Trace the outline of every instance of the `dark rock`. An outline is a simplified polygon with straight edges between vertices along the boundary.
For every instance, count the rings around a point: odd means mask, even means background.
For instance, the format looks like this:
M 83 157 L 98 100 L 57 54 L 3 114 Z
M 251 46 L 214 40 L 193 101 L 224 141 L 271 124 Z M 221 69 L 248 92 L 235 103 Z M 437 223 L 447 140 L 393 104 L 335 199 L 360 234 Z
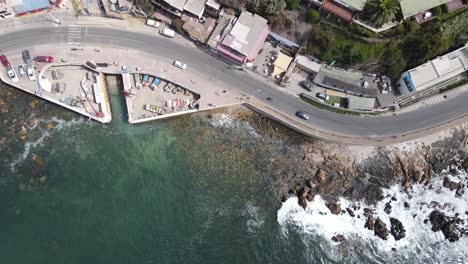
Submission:
M 305 209 L 307 206 L 307 200 L 308 194 L 310 190 L 310 189 L 306 187 L 301 187 L 297 193 L 297 195 L 299 199 L 299 202 L 298 200 L 299 205 Z
M 306 197 L 307 201 L 312 202 L 315 196 L 315 194 L 314 194 L 310 191 L 309 191 Z
M 429 222 L 429 219 L 424 219 L 423 223 L 426 224 Z
M 397 201 L 397 198 L 393 196 L 391 199 L 393 201 Z
M 368 203 L 370 204 L 374 204 L 383 199 L 382 190 L 380 186 L 376 185 L 369 185 L 365 191 L 365 197 Z
M 373 215 L 373 214 L 375 210 L 376 209 L 368 208 L 364 208 L 364 216 L 366 216 Z
M 285 195 L 283 195 L 281 199 L 281 202 L 286 202 L 286 201 L 288 197 Z
M 410 208 L 410 204 L 409 203 L 405 201 L 404 204 L 405 209 L 406 208 Z
M 432 225 L 432 229 L 434 232 L 441 231 L 445 235 L 443 236 L 451 242 L 458 241 L 463 234 L 463 229 L 459 227 L 456 220 L 459 218 L 454 218 L 446 216 L 445 214 L 439 211 L 435 210 L 430 213 L 429 219 Z
M 355 214 L 352 209 L 348 208 L 346 208 L 346 210 L 351 217 L 355 217 Z
M 384 210 L 385 213 L 390 214 L 392 211 L 392 207 L 389 201 L 388 203 L 386 203 Z
M 327 173 L 323 170 L 322 169 L 318 169 L 317 173 L 316 171 L 315 179 L 320 183 L 324 183 L 326 181 L 327 177 Z
M 333 235 L 332 240 L 335 242 L 344 242 L 346 241 L 346 237 L 345 236 L 341 234 L 338 234 L 334 236 Z
M 397 241 L 405 237 L 406 235 L 406 231 L 404 228 L 402 224 L 398 219 L 394 218 L 390 218 L 391 228 L 391 233 L 392 235 L 395 239 Z
M 459 183 L 459 184 L 456 190 L 456 196 L 459 197 L 463 196 L 464 195 L 464 191 L 465 185 L 463 183 Z
M 387 240 L 389 234 L 385 223 L 379 218 L 378 217 L 374 224 L 374 235 L 378 236 L 379 237 L 384 240 Z
M 452 181 L 447 177 L 445 177 L 443 183 L 443 187 L 450 189 L 452 191 L 453 191 L 459 187 L 458 183 Z
M 366 228 L 370 230 L 374 230 L 374 220 L 373 215 L 368 215 L 367 220 L 365 224 L 365 228 Z
M 397 251 L 396 248 L 392 247 L 391 250 L 393 251 Z
M 338 215 L 341 211 L 341 205 L 336 203 L 330 203 L 328 204 L 327 205 L 327 206 L 330 210 L 332 214 Z

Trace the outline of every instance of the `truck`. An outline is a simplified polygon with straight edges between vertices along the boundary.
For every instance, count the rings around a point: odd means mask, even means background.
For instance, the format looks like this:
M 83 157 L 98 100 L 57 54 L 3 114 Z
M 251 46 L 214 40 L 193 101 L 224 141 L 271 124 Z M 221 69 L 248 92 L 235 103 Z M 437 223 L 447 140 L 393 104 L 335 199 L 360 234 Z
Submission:
M 148 84 L 149 80 L 149 76 L 146 74 L 144 74 L 143 77 L 143 81 L 142 81 L 144 86 L 146 86 Z
M 161 82 L 161 80 L 159 78 L 155 77 L 150 86 L 150 88 L 154 89 L 153 90 L 157 89 L 159 85 Z

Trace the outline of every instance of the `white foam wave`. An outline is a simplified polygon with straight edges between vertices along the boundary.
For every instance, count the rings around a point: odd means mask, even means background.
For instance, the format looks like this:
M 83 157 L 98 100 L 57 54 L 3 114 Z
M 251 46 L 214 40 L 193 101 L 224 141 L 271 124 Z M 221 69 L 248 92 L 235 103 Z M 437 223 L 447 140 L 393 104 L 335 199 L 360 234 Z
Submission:
M 256 138 L 261 138 L 261 137 L 251 125 L 247 122 L 239 121 L 237 120 L 233 117 L 227 114 L 222 113 L 224 114 L 214 114 L 209 123 L 212 126 L 218 128 L 230 128 L 230 129 L 242 131 L 247 133 L 247 135 Z
M 247 221 L 247 229 L 250 234 L 254 234 L 256 230 L 257 230 L 262 227 L 265 221 L 264 220 L 260 215 L 259 210 L 259 208 L 255 206 L 250 202 L 249 201 L 246 205 L 246 209 L 247 215 L 249 219 Z
M 26 141 L 24 144 L 24 148 L 22 153 L 15 159 L 10 163 L 10 170 L 13 171 L 17 165 L 27 159 L 30 154 L 31 150 L 32 149 L 43 145 L 45 139 L 50 137 L 51 133 L 55 131 L 59 131 L 66 128 L 81 124 L 84 122 L 82 118 L 70 120 L 70 121 L 63 120 L 56 117 L 51 118 L 46 120 L 34 119 L 34 125 L 28 130 L 24 127 L 21 129 L 25 132 L 31 134 L 34 130 L 39 129 L 40 136 L 36 138 L 31 141 Z M 55 126 L 50 129 L 44 129 L 39 126 L 41 123 L 46 124 L 52 124 Z
M 331 244 L 335 244 L 330 239 L 337 234 L 344 234 L 351 243 L 357 241 L 363 241 L 367 244 L 368 256 L 376 254 L 381 257 L 385 255 L 398 256 L 399 259 L 418 259 L 417 263 L 425 261 L 441 261 L 445 263 L 451 259 L 458 259 L 468 246 L 468 240 L 466 236 L 454 243 L 449 242 L 440 231 L 436 233 L 431 230 L 431 223 L 424 220 L 429 218 L 429 214 L 435 209 L 452 216 L 458 213 L 460 218 L 467 220 L 468 216 L 464 213 L 468 211 L 468 194 L 456 199 L 454 191 L 450 191 L 442 186 L 443 177 L 437 177 L 431 181 L 431 187 L 422 185 L 415 185 L 409 194 L 403 192 L 399 186 L 394 186 L 387 190 L 384 190 L 384 194 L 387 198 L 375 206 L 374 218 L 379 217 L 386 225 L 390 232 L 390 217 L 396 218 L 401 221 L 406 231 L 406 237 L 397 242 L 390 233 L 387 242 L 374 235 L 374 231 L 364 228 L 366 219 L 364 215 L 364 208 L 368 206 L 362 202 L 354 203 L 342 197 L 339 201 L 342 209 L 354 206 L 360 209 L 355 210 L 356 217 L 352 217 L 348 214 L 333 215 L 326 206 L 326 202 L 319 196 L 315 196 L 314 201 L 308 205 L 305 210 L 298 205 L 298 200 L 295 196 L 285 201 L 277 214 L 277 220 L 283 229 L 284 235 L 288 236 L 288 230 L 292 227 L 302 233 L 307 234 L 318 235 L 329 240 Z M 391 200 L 391 196 L 397 199 L 391 202 L 392 210 L 390 214 L 385 213 L 384 209 L 387 202 Z M 451 177 L 453 180 L 466 182 L 466 174 Z M 404 206 L 405 201 L 410 205 L 409 209 Z M 464 260 L 468 262 L 468 255 Z

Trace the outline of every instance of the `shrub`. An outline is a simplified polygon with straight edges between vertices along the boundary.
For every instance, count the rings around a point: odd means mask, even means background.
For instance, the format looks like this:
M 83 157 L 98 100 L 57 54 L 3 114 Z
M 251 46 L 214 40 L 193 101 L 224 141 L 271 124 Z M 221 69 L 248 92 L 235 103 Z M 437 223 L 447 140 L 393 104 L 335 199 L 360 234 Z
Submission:
M 446 3 L 441 6 L 442 8 L 442 12 L 446 14 L 449 13 L 448 4 Z
M 318 23 L 320 20 L 320 14 L 317 10 L 313 9 L 311 9 L 307 12 L 306 17 L 306 21 L 310 23 Z
M 404 26 L 406 30 L 406 32 L 411 33 L 417 31 L 419 28 L 420 30 L 420 25 L 415 21 L 410 19 L 406 19 L 404 23 Z
M 135 5 L 143 10 L 147 15 L 151 15 L 154 11 L 154 4 L 150 1 L 152 0 L 136 0 L 135 3 Z
M 287 9 L 292 10 L 296 10 L 298 8 L 299 4 L 299 0 L 286 0 L 286 5 Z
M 442 8 L 441 6 L 437 6 L 435 7 L 430 10 L 433 15 L 434 16 L 438 16 L 442 14 Z

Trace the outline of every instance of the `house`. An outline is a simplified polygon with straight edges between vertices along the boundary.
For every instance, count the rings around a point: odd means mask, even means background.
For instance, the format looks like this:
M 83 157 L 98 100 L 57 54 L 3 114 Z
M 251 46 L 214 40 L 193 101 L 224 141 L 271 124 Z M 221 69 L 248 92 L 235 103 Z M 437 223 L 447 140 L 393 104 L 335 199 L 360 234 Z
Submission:
M 276 56 L 276 58 L 273 64 L 274 68 L 272 75 L 273 76 L 277 78 L 276 76 L 278 76 L 287 71 L 288 68 L 293 58 L 290 57 L 281 52 L 277 52 L 279 53 Z
M 227 32 L 229 28 L 232 24 L 235 18 L 233 15 L 229 14 L 225 14 L 225 15 L 219 18 L 215 27 L 206 43 L 209 46 L 212 51 L 217 52 L 216 48 L 221 41 L 223 37 Z
M 216 24 L 216 20 L 210 17 L 206 19 L 206 21 L 202 24 L 197 21 L 194 19 L 184 15 L 182 19 L 182 20 L 186 22 L 183 24 L 182 28 L 192 39 L 201 43 L 206 43 L 211 33 L 214 29 Z
M 217 18 L 218 18 L 221 11 L 221 5 L 216 1 L 218 0 L 207 0 L 205 7 L 205 13 L 210 16 Z
M 49 6 L 49 0 L 15 0 L 17 1 L 12 1 L 12 8 L 14 12 L 17 16 L 20 16 L 29 14 L 46 10 L 48 10 Z
M 398 83 L 398 85 L 401 95 L 412 95 L 428 89 L 439 90 L 467 78 L 468 72 L 468 45 L 461 48 L 414 68 L 403 73 Z
M 207 0 L 160 0 L 153 2 L 158 6 L 168 12 L 176 16 L 181 17 L 183 13 L 187 13 L 197 18 L 201 18 L 204 12 Z
M 403 16 L 404 19 L 417 15 L 438 6 L 445 4 L 451 0 L 426 0 L 422 1 L 408 0 L 400 0 L 400 5 Z M 422 21 L 417 21 L 420 22 Z
M 351 23 L 353 19 L 355 13 L 362 11 L 367 1 L 368 0 L 325 0 L 320 9 L 329 12 L 345 20 L 346 21 Z
M 243 63 L 254 61 L 262 48 L 269 32 L 269 27 L 266 19 L 256 14 L 245 11 L 244 10 L 238 18 L 234 25 L 229 31 L 228 33 L 223 36 L 221 41 L 216 48 L 218 53 L 224 55 L 237 64 L 245 64 Z

